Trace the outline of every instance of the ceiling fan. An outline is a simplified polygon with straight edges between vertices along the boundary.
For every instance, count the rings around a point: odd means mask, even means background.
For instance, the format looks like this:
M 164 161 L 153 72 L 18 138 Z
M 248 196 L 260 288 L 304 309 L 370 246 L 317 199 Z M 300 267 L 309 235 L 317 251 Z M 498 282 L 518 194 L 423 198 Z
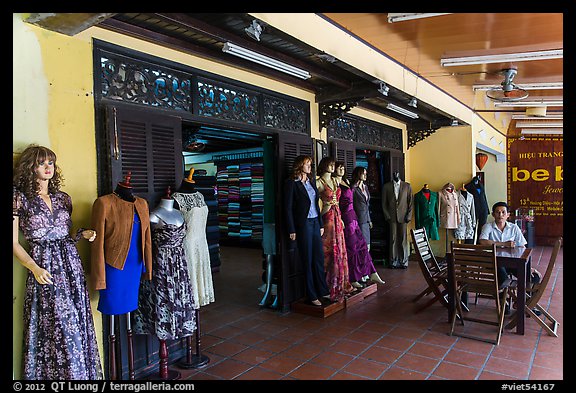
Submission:
M 517 68 L 508 68 L 500 71 L 499 74 L 504 75 L 504 80 L 500 83 L 501 87 L 491 89 L 486 91 L 486 96 L 491 99 L 495 101 L 504 102 L 513 102 L 522 100 L 528 97 L 528 92 L 512 82 L 517 73 Z

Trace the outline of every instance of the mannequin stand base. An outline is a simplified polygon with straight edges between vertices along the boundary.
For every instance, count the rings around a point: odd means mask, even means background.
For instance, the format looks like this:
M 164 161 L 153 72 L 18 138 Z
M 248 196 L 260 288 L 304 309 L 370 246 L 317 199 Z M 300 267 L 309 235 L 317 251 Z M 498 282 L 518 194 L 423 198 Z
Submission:
M 187 359 L 184 359 L 178 362 L 177 365 L 179 368 L 188 369 L 196 368 L 200 368 L 204 367 L 209 363 L 210 359 L 208 356 L 195 354 L 192 358 L 190 362 L 189 363 Z
M 179 371 L 168 369 L 168 374 L 166 378 L 162 378 L 159 372 L 154 373 L 150 375 L 145 379 L 150 380 L 178 380 L 181 378 L 181 374 Z

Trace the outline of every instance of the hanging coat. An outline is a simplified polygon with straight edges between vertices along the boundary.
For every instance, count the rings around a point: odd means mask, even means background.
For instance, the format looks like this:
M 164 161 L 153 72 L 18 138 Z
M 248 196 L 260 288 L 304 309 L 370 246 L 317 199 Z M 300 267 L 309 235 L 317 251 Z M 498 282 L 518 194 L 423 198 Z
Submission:
M 439 227 L 438 210 L 438 193 L 430 190 L 430 200 L 427 199 L 423 191 L 422 190 L 415 194 L 414 199 L 415 229 L 425 228 L 429 240 L 439 240 L 438 225 Z
M 474 231 L 476 223 L 476 218 L 474 200 L 474 196 L 470 192 L 459 190 L 461 191 L 457 192 L 460 212 L 460 222 L 457 229 L 453 232 L 456 239 L 474 239 Z M 463 196 L 465 192 L 466 196 Z
M 453 184 L 451 182 L 444 185 L 439 193 L 439 209 L 440 227 L 448 229 L 456 229 L 460 222 L 459 206 L 457 192 Z M 448 191 L 451 187 L 452 192 Z

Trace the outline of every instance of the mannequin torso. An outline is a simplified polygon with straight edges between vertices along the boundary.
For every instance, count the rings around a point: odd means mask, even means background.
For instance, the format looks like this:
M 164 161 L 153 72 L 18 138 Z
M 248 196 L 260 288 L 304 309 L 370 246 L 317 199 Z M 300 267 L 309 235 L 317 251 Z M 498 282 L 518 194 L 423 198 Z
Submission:
M 180 226 L 184 223 L 184 219 L 182 215 L 178 210 L 174 209 L 174 199 L 168 199 L 162 198 L 159 204 L 150 214 L 150 222 L 156 226 L 163 225 L 162 223 L 178 226 Z

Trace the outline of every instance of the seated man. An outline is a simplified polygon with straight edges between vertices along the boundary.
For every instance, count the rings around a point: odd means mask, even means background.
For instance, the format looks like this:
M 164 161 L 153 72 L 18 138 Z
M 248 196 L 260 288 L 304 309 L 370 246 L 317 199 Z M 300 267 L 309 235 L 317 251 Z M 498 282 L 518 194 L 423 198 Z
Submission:
M 482 228 L 478 243 L 486 245 L 496 244 L 496 247 L 507 247 L 511 248 L 518 247 L 524 247 L 527 243 L 519 227 L 515 224 L 507 221 L 510 214 L 508 210 L 508 206 L 506 202 L 496 202 L 492 208 L 492 215 L 495 221 L 486 223 Z M 503 267 L 498 267 L 498 282 L 500 286 L 505 281 L 509 274 L 517 273 L 512 269 L 508 270 Z
M 485 224 L 482 228 L 479 240 L 479 244 L 490 245 L 495 243 L 497 247 L 508 247 L 513 248 L 517 246 L 524 247 L 527 243 L 519 227 L 514 223 L 508 222 L 507 220 L 510 215 L 508 210 L 508 206 L 506 202 L 496 202 L 492 208 L 492 215 L 494 218 L 494 222 Z

